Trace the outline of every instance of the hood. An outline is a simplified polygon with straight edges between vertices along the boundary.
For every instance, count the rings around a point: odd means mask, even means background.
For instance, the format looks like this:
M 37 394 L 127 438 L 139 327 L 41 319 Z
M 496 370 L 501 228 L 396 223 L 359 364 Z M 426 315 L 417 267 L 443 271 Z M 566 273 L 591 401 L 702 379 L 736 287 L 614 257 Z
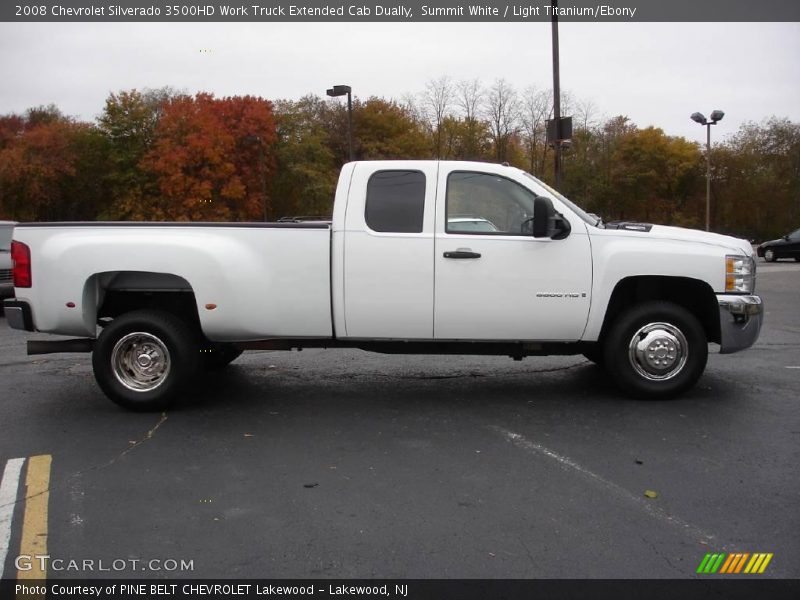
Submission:
M 726 248 L 736 252 L 740 252 L 748 256 L 753 254 L 752 246 L 747 240 L 719 234 L 693 229 L 669 226 L 633 223 L 611 224 L 613 228 L 628 231 L 634 231 L 646 238 L 659 239 L 707 244 Z

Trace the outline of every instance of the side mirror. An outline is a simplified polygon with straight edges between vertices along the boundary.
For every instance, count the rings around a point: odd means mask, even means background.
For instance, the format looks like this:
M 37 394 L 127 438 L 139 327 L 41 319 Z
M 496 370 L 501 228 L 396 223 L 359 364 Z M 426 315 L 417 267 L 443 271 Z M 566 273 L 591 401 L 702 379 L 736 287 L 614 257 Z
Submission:
M 569 234 L 571 229 L 569 222 L 559 213 L 555 209 L 550 199 L 545 197 L 538 196 L 534 199 L 533 214 L 533 238 L 550 238 L 554 240 L 558 240 L 566 238 Z

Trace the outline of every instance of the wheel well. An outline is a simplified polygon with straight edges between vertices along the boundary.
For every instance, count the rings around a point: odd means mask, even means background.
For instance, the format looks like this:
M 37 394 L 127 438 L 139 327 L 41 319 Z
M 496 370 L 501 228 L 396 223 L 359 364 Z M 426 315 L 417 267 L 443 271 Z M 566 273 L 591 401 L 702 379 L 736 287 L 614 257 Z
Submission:
M 160 273 L 126 271 L 124 272 L 107 272 L 94 275 L 86 285 L 95 287 L 97 300 L 97 322 L 102 325 L 108 320 L 134 310 L 143 309 L 158 309 L 171 313 L 192 324 L 199 326 L 199 318 L 194 291 L 186 280 L 176 275 Z
M 608 328 L 620 314 L 632 306 L 646 301 L 657 300 L 669 301 L 681 306 L 696 316 L 704 328 L 708 341 L 720 343 L 720 331 L 718 305 L 716 297 L 711 287 L 705 282 L 691 278 L 660 276 L 637 276 L 623 279 L 617 283 L 610 299 L 601 331 L 601 340 Z

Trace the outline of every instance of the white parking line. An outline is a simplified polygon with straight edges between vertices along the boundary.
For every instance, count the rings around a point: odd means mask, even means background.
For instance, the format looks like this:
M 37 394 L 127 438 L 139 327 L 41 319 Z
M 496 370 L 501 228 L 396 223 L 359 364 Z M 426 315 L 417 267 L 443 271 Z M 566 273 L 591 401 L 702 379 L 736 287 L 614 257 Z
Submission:
M 25 460 L 24 458 L 15 458 L 7 461 L 0 484 L 0 580 L 3 576 L 4 567 L 10 541 L 12 520 L 18 492 L 21 470 Z
M 715 536 L 701 529 L 696 526 L 668 513 L 660 507 L 591 471 L 568 457 L 559 454 L 518 434 L 496 426 L 489 426 L 492 430 L 500 434 L 508 441 L 525 451 L 552 459 L 558 462 L 562 468 L 576 472 L 582 476 L 599 484 L 616 495 L 634 504 L 648 515 L 670 525 L 677 527 L 692 536 L 695 540 L 707 545 L 714 544 L 716 548 L 727 549 L 727 545 L 720 543 Z

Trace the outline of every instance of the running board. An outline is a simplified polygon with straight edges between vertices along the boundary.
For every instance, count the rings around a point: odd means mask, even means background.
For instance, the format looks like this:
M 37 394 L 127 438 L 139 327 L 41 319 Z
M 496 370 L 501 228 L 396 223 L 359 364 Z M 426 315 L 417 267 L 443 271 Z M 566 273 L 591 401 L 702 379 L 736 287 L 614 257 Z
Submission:
M 36 355 L 58 353 L 85 353 L 93 351 L 95 340 L 87 338 L 75 338 L 77 339 L 59 340 L 52 341 L 50 340 L 32 340 L 27 342 L 27 355 Z

